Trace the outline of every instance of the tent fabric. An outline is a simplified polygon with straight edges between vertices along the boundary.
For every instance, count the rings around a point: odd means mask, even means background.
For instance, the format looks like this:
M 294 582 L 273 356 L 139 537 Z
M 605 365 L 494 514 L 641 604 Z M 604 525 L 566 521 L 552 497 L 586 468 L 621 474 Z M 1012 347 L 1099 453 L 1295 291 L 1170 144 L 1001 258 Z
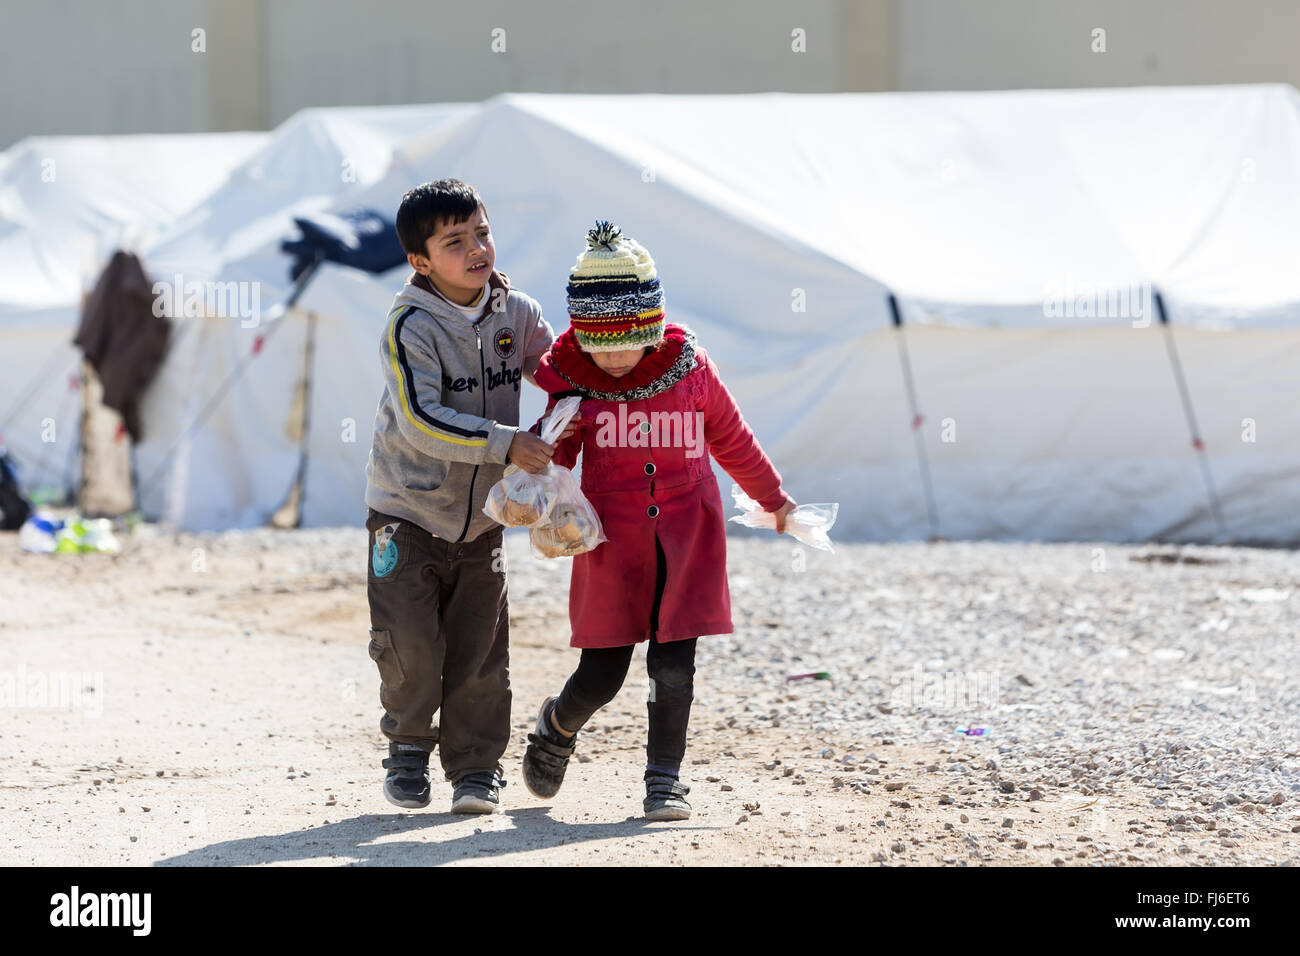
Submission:
M 0 431 L 20 464 L 25 488 L 62 483 L 66 462 L 76 460 L 80 438 L 78 426 L 80 353 L 71 343 L 80 322 L 83 294 L 89 292 L 113 252 L 121 247 L 138 250 L 173 220 L 219 187 L 233 166 L 247 159 L 269 138 L 265 133 L 29 137 L 0 154 Z
M 83 289 L 89 289 L 113 252 L 123 246 L 137 251 L 174 220 L 219 187 L 233 167 L 253 154 L 268 138 L 262 133 L 29 137 L 0 154 L 0 314 L 78 302 Z
M 560 331 L 565 324 L 564 283 L 581 239 L 596 219 L 612 219 L 651 250 L 665 287 L 669 318 L 694 328 L 798 501 L 840 501 L 836 536 L 872 540 L 921 539 L 930 533 L 900 354 L 900 335 L 907 343 L 942 535 L 952 538 L 1075 540 L 1210 540 L 1217 532 L 1168 354 L 1171 341 L 1180 357 L 1229 534 L 1260 543 L 1300 542 L 1295 479 L 1300 473 L 1293 375 L 1300 337 L 1300 229 L 1300 105 L 1290 87 L 1266 86 L 970 93 L 608 97 L 532 94 L 500 96 L 394 143 L 387 169 L 370 183 L 313 197 L 332 213 L 362 206 L 390 213 L 412 184 L 453 175 L 475 184 L 488 204 L 500 264 Z M 226 411 L 192 443 L 171 512 L 185 528 L 261 524 L 282 500 L 296 470 L 296 442 L 288 433 L 307 311 L 319 322 L 304 523 L 359 523 L 364 462 L 381 385 L 373 344 L 405 269 L 374 277 L 331 264 L 319 270 L 275 337 L 226 318 L 195 321 L 167 380 L 196 390 L 268 336 Z M 190 223 L 260 223 L 247 235 L 204 225 L 211 274 L 262 281 L 278 302 L 288 291 L 283 253 L 291 190 L 272 217 L 214 194 Z M 336 157 L 328 151 L 292 161 L 312 172 L 332 166 Z M 179 419 L 161 384 L 152 406 L 161 419 Z M 1149 313 L 1156 289 L 1170 308 L 1167 329 Z M 521 418 L 537 417 L 542 397 L 524 389 Z M 893 329 L 886 298 L 898 294 L 904 327 Z
M 1290 267 L 1300 250 L 1300 189 L 1300 112 L 1295 89 L 1282 85 L 960 93 L 627 97 L 618 110 L 601 109 L 602 97 L 515 96 L 510 105 L 587 141 L 601 143 L 672 191 L 680 189 L 755 226 L 813 247 L 880 281 L 912 303 L 929 305 L 942 324 L 1044 325 L 1043 301 L 1070 291 L 1082 295 L 1151 282 L 1179 305 L 1182 321 L 1227 326 L 1299 322 L 1300 272 Z M 1082 317 L 1066 317 L 1051 324 L 1091 324 Z M 914 322 L 931 311 L 913 308 Z

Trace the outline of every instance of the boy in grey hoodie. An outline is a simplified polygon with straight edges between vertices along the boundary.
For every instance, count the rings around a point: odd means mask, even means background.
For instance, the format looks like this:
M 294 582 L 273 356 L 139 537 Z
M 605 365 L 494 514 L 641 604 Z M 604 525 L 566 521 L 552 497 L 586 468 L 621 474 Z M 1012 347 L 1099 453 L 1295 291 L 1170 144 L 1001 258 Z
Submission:
M 502 528 L 482 511 L 488 490 L 500 480 L 507 462 L 533 473 L 544 468 L 555 448 L 518 426 L 520 381 L 529 380 L 555 337 L 536 300 L 510 287 L 508 277 L 494 270 L 495 252 L 485 207 L 474 188 L 457 180 L 440 180 L 409 191 L 397 213 L 397 231 L 414 272 L 396 298 L 380 343 L 385 386 L 376 414 L 373 445 L 366 471 L 369 543 L 368 596 L 371 620 L 369 652 L 381 675 L 381 731 L 390 741 L 384 792 L 390 803 L 410 809 L 430 803 L 428 756 L 437 743 L 444 773 L 454 784 L 452 812 L 483 813 L 496 811 L 503 782 L 499 762 L 509 740 L 508 613 Z M 441 708 L 440 729 L 431 719 Z

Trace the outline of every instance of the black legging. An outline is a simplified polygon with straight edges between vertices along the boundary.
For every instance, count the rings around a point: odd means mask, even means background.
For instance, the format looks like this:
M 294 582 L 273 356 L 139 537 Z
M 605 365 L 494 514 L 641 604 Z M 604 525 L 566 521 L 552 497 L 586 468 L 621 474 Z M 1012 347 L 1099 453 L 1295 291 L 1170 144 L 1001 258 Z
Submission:
M 693 681 L 696 638 L 660 643 L 658 639 L 658 616 L 666 574 L 666 560 L 656 538 L 658 575 L 651 619 L 651 640 L 647 649 L 647 670 L 651 683 L 651 697 L 647 704 L 649 725 L 646 751 L 648 769 L 677 773 L 684 756 L 690 709 L 693 698 Z M 556 703 L 554 718 L 565 730 L 579 731 L 595 712 L 613 699 L 624 683 L 635 645 L 605 648 L 583 648 L 577 668 L 567 681 Z

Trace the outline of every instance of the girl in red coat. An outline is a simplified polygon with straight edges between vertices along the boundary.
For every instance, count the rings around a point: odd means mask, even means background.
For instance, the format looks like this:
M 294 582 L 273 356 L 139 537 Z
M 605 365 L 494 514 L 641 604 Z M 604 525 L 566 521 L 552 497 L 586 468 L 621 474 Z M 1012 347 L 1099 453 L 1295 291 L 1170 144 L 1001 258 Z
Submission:
M 548 409 L 567 394 L 582 396 L 577 430 L 556 444 L 555 464 L 570 468 L 582 453 L 581 487 L 601 521 L 607 541 L 574 558 L 570 591 L 571 645 L 582 649 L 579 664 L 559 695 L 545 699 L 523 761 L 525 784 L 539 798 L 557 794 L 581 727 L 621 690 L 635 645 L 646 640 L 649 690 L 645 812 L 648 819 L 677 820 L 689 818 L 688 788 L 679 782 L 693 688 L 696 637 L 733 632 L 727 576 L 723 504 L 709 460 L 710 453 L 752 499 L 774 514 L 779 533 L 795 504 L 691 330 L 665 321 L 662 291 L 650 253 L 611 223 L 598 222 L 569 277 L 567 289 L 571 326 L 542 358 L 534 381 L 551 395 Z

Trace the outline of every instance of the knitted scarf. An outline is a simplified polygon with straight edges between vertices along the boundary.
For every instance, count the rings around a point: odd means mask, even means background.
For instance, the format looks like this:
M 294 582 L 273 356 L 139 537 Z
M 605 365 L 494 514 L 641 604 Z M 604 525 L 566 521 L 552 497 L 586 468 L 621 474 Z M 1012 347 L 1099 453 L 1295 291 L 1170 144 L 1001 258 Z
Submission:
M 695 367 L 696 336 L 690 329 L 673 323 L 666 323 L 663 342 L 659 348 L 644 356 L 634 368 L 622 377 L 612 376 L 600 369 L 586 352 L 581 349 L 571 326 L 555 340 L 550 353 L 552 368 L 583 397 L 613 402 L 642 400 L 668 390 L 687 376 Z

